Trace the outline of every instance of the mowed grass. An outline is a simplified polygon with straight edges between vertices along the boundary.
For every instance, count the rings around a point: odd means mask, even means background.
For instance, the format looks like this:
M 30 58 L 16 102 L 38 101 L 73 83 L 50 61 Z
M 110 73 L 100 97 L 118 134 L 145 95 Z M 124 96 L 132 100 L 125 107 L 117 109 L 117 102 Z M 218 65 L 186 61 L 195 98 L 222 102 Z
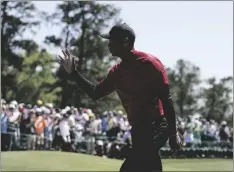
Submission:
M 1 157 L 2 171 L 118 171 L 123 161 L 110 159 L 87 155 L 75 153 L 56 152 L 38 151 L 27 151 L 23 152 L 2 152 Z M 164 171 L 233 171 L 232 164 L 232 160 L 228 159 L 163 159 Z

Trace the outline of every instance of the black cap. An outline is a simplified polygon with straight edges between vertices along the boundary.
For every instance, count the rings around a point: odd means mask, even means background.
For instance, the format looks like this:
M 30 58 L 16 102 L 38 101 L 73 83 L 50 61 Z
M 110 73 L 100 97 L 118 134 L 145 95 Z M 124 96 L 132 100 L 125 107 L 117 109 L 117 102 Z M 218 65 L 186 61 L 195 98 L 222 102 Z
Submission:
M 127 37 L 130 39 L 135 40 L 135 34 L 132 28 L 130 27 L 125 23 L 121 24 L 118 24 L 112 27 L 110 31 L 108 32 L 110 33 L 104 34 L 100 34 L 101 37 L 107 39 L 119 39 Z

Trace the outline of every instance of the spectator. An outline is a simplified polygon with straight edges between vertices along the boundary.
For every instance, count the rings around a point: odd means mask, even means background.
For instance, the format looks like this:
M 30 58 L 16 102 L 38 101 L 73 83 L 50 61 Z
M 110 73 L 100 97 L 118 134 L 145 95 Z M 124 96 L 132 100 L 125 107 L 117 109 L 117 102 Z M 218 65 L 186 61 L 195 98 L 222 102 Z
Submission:
M 231 128 L 230 131 L 230 138 L 229 139 L 232 144 L 233 142 L 233 128 Z
M 43 149 L 44 145 L 43 147 L 44 143 L 44 130 L 46 126 L 46 123 L 43 115 L 42 114 L 42 110 L 39 108 L 37 108 L 36 111 L 36 119 L 35 124 L 36 140 L 36 147 L 37 151 L 39 149 Z
M 221 123 L 221 127 L 219 131 L 220 141 L 229 141 L 230 133 L 229 127 L 227 126 L 227 122 L 226 121 L 222 121 Z
M 94 114 L 90 114 L 89 119 L 90 117 L 90 121 L 87 124 L 86 132 L 87 130 L 86 134 L 90 133 L 89 134 L 89 136 L 87 140 L 87 153 L 89 154 L 93 154 L 95 149 L 95 136 L 98 136 L 96 135 L 101 134 L 101 123 L 99 119 L 96 119 Z
M 85 109 L 83 109 L 82 114 L 82 119 L 83 117 L 82 122 L 84 126 L 85 124 L 85 123 L 89 121 L 89 115 L 87 114 L 87 110 Z
M 6 106 L 4 103 L 2 106 L 1 121 L 1 140 L 2 138 L 1 145 L 1 151 L 5 151 L 7 150 L 8 142 L 7 127 L 8 129 L 8 118 L 6 110 Z
M 76 145 L 81 143 L 83 140 L 83 135 L 84 129 L 80 122 L 81 118 L 76 118 L 75 133 L 75 143 Z
M 26 143 L 27 143 L 28 135 L 29 134 L 30 134 L 29 124 L 30 122 L 30 118 L 28 114 L 25 110 L 23 106 L 21 105 L 19 108 L 19 110 L 21 113 L 22 114 L 20 118 L 20 125 L 19 123 L 20 129 L 20 143 L 21 147 L 26 147 L 28 146 L 23 144 Z
M 190 117 L 188 117 L 187 121 L 188 119 L 187 123 L 185 127 L 185 131 L 184 135 L 185 143 L 189 146 L 193 143 L 194 139 L 194 134 L 193 132 L 194 126 L 193 122 L 192 122 Z
M 213 123 L 213 121 L 208 122 L 207 120 L 206 127 L 206 132 L 205 133 L 207 142 L 208 141 L 214 141 L 216 139 L 215 136 L 215 132 L 217 128 L 216 127 Z
M 52 144 L 52 149 L 58 150 L 59 149 L 60 149 L 61 144 L 62 146 L 63 140 L 61 134 L 59 125 L 62 118 L 62 116 L 58 113 L 56 113 L 53 118 L 53 124 L 52 133 L 53 137 Z
M 113 121 L 112 127 L 108 130 L 107 134 L 109 141 L 113 141 L 116 140 L 117 137 L 119 132 L 122 131 L 120 129 L 120 125 L 118 123 L 114 122 Z
M 117 125 L 117 121 L 116 117 L 115 117 L 113 112 L 111 110 L 109 113 L 108 125 L 108 129 L 112 129 L 113 128 Z
M 45 122 L 44 133 L 44 149 L 50 149 L 51 141 L 52 141 L 50 137 L 52 134 L 52 121 L 50 116 L 51 112 L 51 110 L 46 108 L 45 108 L 43 116 Z
M 119 122 L 120 124 L 120 128 L 123 132 L 127 131 L 130 125 L 129 124 L 127 117 L 127 115 L 123 115 Z
M 29 150 L 35 150 L 36 138 L 35 125 L 34 125 L 36 121 L 36 115 L 32 109 L 31 109 L 29 113 L 29 119 L 30 121 L 27 127 L 28 127 L 29 131 L 28 139 L 27 142 L 27 146 Z
M 195 145 L 200 144 L 201 144 L 201 130 L 200 126 L 198 122 L 195 122 L 194 131 L 193 130 L 194 139 L 194 143 Z
M 131 140 L 131 136 L 130 129 L 129 130 L 130 126 L 125 132 L 123 135 L 122 140 L 125 144 L 126 143 Z
M 102 117 L 102 125 L 101 123 L 102 127 L 102 132 L 105 133 L 108 131 L 108 114 L 106 113 L 104 113 Z
M 120 158 L 119 153 L 120 145 L 131 141 L 131 136 L 130 132 L 131 128 L 128 122 L 127 117 L 123 112 L 107 111 L 100 117 L 94 114 L 91 109 L 70 107 L 68 106 L 64 109 L 54 108 L 52 104 L 45 103 L 44 107 L 42 102 L 34 106 L 30 104 L 24 105 L 23 103 L 19 104 L 15 101 L 10 102 L 8 106 L 6 102 L 2 102 L 1 124 L 2 134 L 2 149 L 14 150 L 18 148 L 19 140 L 17 139 L 20 133 L 22 145 L 25 138 L 27 141 L 27 150 L 34 150 L 36 145 L 38 149 L 47 149 L 54 148 L 57 150 L 61 148 L 69 151 L 73 149 L 79 148 L 79 151 L 84 149 L 88 154 L 109 155 L 111 157 Z M 233 128 L 229 128 L 226 121 L 221 122 L 220 124 L 211 119 L 207 120 L 197 114 L 188 118 L 184 118 L 178 117 L 178 129 L 184 136 L 187 146 L 194 146 L 198 145 L 205 146 L 213 146 L 213 145 L 232 148 L 232 145 L 227 142 L 232 142 L 232 136 Z M 219 144 L 219 140 L 223 143 L 225 144 Z M 190 149 L 190 153 L 194 151 Z
M 63 117 L 59 123 L 59 128 L 60 130 L 63 143 L 62 144 L 62 150 L 67 151 L 69 150 L 71 141 L 70 134 L 70 128 L 71 130 L 69 123 L 69 116 L 66 111 L 67 110 L 63 110 L 62 113 Z
M 9 142 L 8 149 L 9 151 L 17 149 L 18 145 L 19 146 L 17 142 L 18 136 L 19 123 L 20 115 L 21 115 L 19 111 L 16 109 L 17 103 L 16 101 L 13 101 L 12 104 L 9 105 L 8 120 L 9 121 L 8 124 L 8 128 L 7 132 L 10 133 L 9 138 Z

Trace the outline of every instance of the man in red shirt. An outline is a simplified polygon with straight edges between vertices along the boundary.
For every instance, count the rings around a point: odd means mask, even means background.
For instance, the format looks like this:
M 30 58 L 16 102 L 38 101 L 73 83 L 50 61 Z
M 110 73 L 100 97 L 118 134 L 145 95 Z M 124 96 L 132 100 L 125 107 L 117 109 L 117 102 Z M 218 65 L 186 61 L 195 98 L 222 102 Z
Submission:
M 159 153 L 160 148 L 164 145 L 169 137 L 169 143 L 172 150 L 179 150 L 182 144 L 181 139 L 177 132 L 176 125 L 176 119 L 169 88 L 168 78 L 165 70 L 162 64 L 158 58 L 145 52 L 138 51 L 134 49 L 135 35 L 134 31 L 126 23 L 113 26 L 109 33 L 100 35 L 102 38 L 109 39 L 109 49 L 112 55 L 121 58 L 122 61 L 118 64 L 112 67 L 105 79 L 104 79 L 96 85 L 86 79 L 76 70 L 74 57 L 67 50 L 63 51 L 63 56 L 59 56 L 59 62 L 71 76 L 71 77 L 86 94 L 94 100 L 94 101 L 115 91 L 117 92 L 122 103 L 127 113 L 129 122 L 132 127 L 131 131 L 132 141 L 132 148 L 120 170 L 121 172 L 126 171 L 162 171 L 162 165 Z

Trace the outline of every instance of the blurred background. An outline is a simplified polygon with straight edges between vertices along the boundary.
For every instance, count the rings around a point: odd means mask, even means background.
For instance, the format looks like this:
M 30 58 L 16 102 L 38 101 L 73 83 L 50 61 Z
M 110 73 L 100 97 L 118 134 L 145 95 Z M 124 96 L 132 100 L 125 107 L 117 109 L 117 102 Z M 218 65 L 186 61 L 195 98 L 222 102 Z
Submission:
M 207 158 L 215 159 L 212 164 L 194 167 L 195 170 L 208 170 L 212 171 L 225 166 L 231 172 L 231 161 L 227 160 L 233 158 L 233 46 L 233 9 L 230 2 L 133 2 L 83 1 L 13 2 L 1 1 L 2 19 L 1 40 L 1 151 L 7 151 L 3 155 L 3 168 L 7 170 L 15 170 L 16 167 L 11 164 L 15 157 L 19 170 L 25 170 L 26 164 L 18 162 L 19 157 L 23 156 L 30 161 L 30 156 L 37 157 L 44 167 L 33 167 L 33 169 L 47 170 L 46 161 L 42 163 L 40 156 L 37 151 L 24 154 L 12 154 L 8 151 L 29 150 L 43 150 L 52 156 L 50 151 L 54 151 L 54 158 L 57 151 L 84 153 L 112 159 L 123 159 L 131 142 L 130 127 L 125 113 L 116 93 L 114 93 L 95 102 L 82 93 L 76 84 L 68 79 L 68 75 L 65 71 L 56 61 L 56 56 L 63 48 L 68 48 L 79 60 L 78 68 L 85 77 L 95 83 L 104 78 L 111 66 L 119 62 L 117 58 L 111 57 L 107 48 L 107 42 L 99 37 L 99 33 L 108 32 L 112 25 L 118 22 L 126 22 L 136 31 L 136 38 L 135 49 L 148 52 L 160 58 L 168 72 L 176 113 L 178 117 L 177 122 L 179 130 L 184 137 L 184 149 L 176 154 L 170 152 L 168 145 L 162 148 L 161 154 L 164 159 L 194 158 L 207 160 L 199 163 L 208 163 Z M 178 161 L 175 161 L 177 168 L 173 168 L 167 165 L 165 169 L 174 170 L 191 170 L 191 164 L 188 159 L 187 166 L 177 166 Z M 107 170 L 118 170 L 119 166 L 108 166 Z M 95 169 L 101 169 L 98 163 L 103 160 L 97 160 Z M 90 168 L 73 166 L 75 170 Z M 52 169 L 63 169 L 57 166 Z M 65 161 L 60 158 L 61 164 Z

